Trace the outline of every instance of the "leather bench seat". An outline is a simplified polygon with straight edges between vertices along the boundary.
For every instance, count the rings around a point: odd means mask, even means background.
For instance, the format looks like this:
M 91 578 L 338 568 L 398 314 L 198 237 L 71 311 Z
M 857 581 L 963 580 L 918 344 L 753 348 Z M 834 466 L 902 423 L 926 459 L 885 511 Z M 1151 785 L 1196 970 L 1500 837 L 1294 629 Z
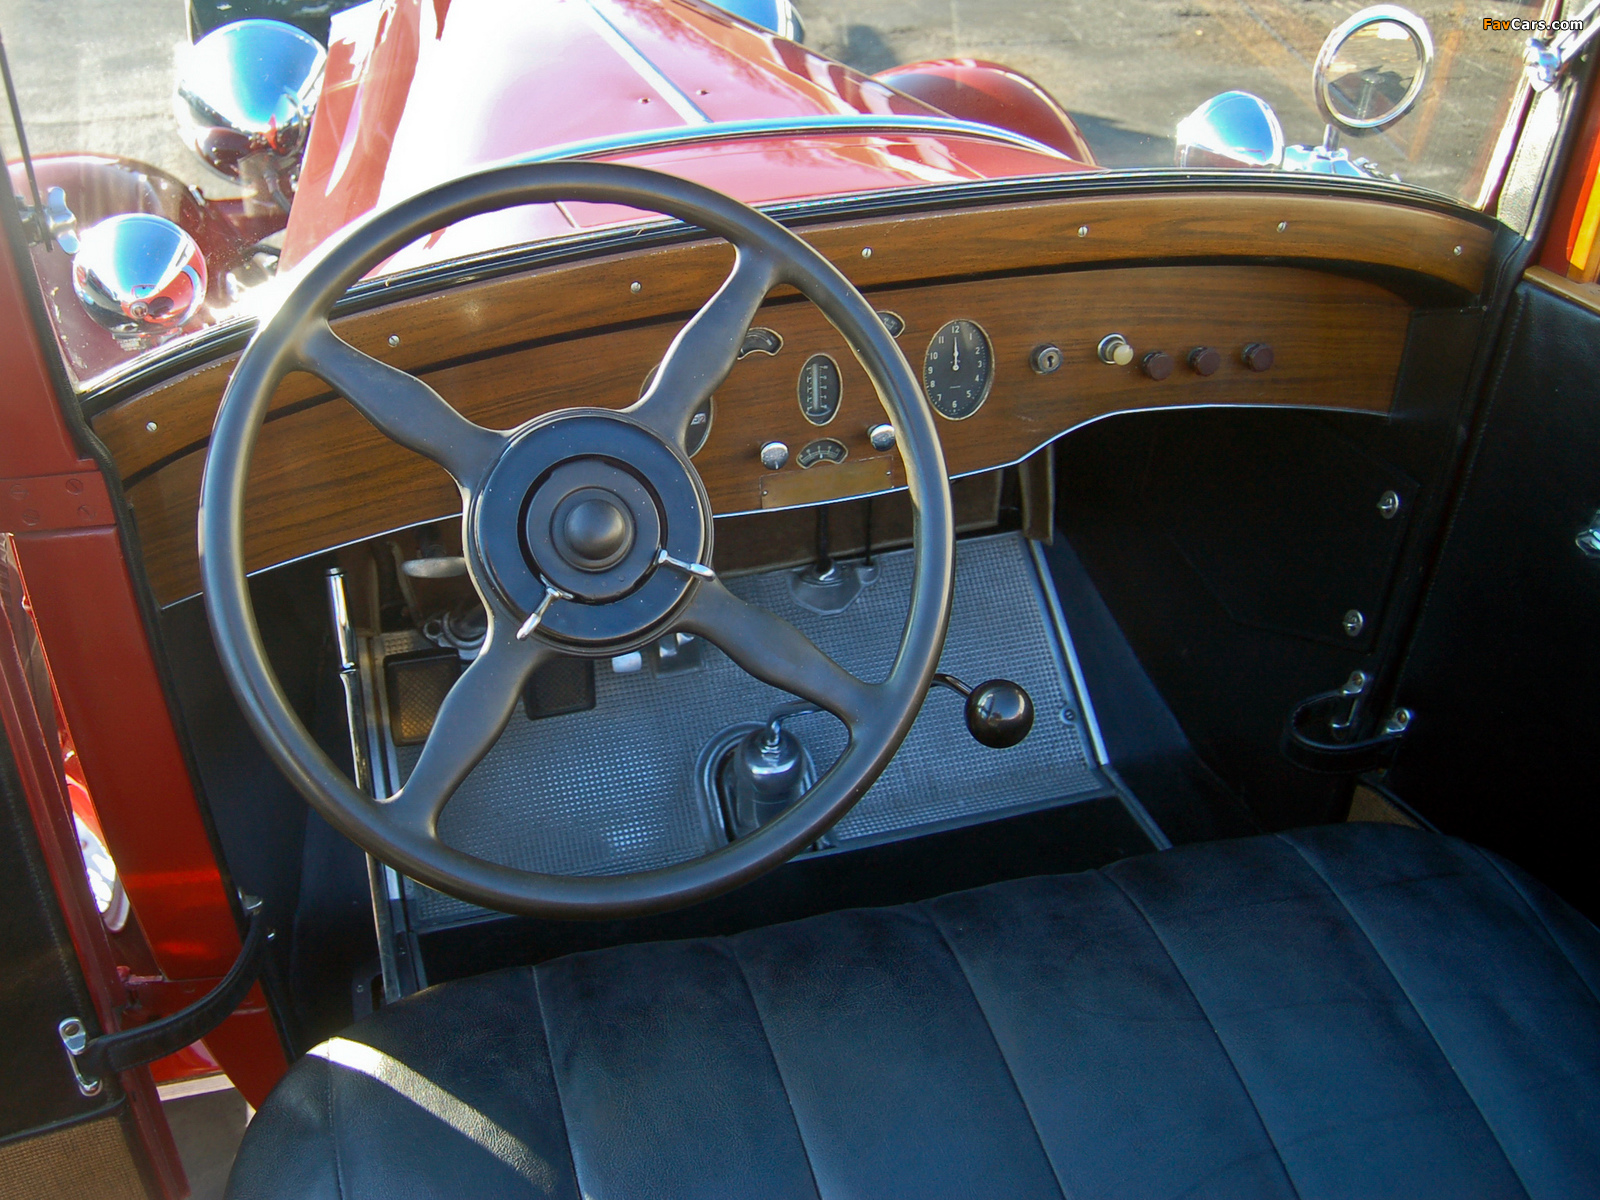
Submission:
M 439 986 L 388 1008 L 302 1058 L 253 1120 L 229 1182 L 233 1200 L 391 1197 L 778 1198 L 1208 1196 L 1573 1197 L 1600 1193 L 1600 931 L 1513 866 L 1458 840 L 1387 825 L 1347 825 L 1171 850 L 1082 874 L 1019 880 L 896 908 L 844 911 L 727 938 L 624 946 Z

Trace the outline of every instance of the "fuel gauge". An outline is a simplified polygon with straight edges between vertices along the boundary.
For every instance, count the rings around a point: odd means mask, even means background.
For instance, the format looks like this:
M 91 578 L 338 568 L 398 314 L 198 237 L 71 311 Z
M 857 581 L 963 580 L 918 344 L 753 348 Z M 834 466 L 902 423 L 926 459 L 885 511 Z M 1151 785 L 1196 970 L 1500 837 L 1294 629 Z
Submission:
M 813 425 L 822 426 L 828 424 L 837 414 L 841 400 L 842 384 L 839 366 L 829 355 L 819 353 L 812 356 L 806 361 L 800 372 L 797 389 L 799 405 L 804 416 Z

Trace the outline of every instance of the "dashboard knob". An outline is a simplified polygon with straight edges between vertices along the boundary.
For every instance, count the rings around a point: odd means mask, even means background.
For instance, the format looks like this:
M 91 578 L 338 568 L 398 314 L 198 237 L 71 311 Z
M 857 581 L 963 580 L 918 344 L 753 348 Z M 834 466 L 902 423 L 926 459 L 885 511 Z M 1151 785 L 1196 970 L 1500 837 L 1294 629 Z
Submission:
M 1113 333 L 1102 339 L 1097 350 L 1099 358 L 1108 365 L 1125 366 L 1132 362 L 1134 355 L 1133 349 L 1124 336 L 1118 333 Z
M 896 436 L 893 427 L 888 423 L 879 423 L 870 426 L 867 432 L 870 443 L 874 450 L 881 451 L 886 451 L 894 447 L 896 443 Z
M 1030 364 L 1034 372 L 1041 375 L 1045 375 L 1053 373 L 1061 367 L 1063 360 L 1062 352 L 1059 347 L 1053 344 L 1044 344 L 1035 348 L 1030 357 Z
M 1147 353 L 1141 361 L 1141 368 L 1146 375 L 1153 380 L 1159 381 L 1167 379 L 1173 373 L 1174 365 L 1172 357 L 1167 353 L 1158 350 Z
M 1222 361 L 1222 356 L 1217 350 L 1211 347 L 1200 346 L 1192 349 L 1188 356 L 1188 362 L 1191 368 L 1198 374 L 1202 376 L 1209 376 L 1213 374 L 1220 368 Z
M 760 460 L 763 466 L 770 470 L 779 470 L 787 463 L 789 456 L 789 450 L 786 444 L 780 441 L 770 441 L 762 445 L 760 452 Z
M 1269 370 L 1274 362 L 1274 352 L 1272 347 L 1265 343 L 1251 343 L 1244 348 L 1241 356 L 1244 363 L 1251 371 L 1262 372 Z

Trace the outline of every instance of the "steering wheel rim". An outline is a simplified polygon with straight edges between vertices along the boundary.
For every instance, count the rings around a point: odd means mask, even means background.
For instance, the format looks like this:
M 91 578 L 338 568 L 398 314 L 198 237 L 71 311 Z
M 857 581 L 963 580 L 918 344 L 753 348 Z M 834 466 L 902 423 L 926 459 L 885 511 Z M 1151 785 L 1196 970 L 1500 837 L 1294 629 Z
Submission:
M 610 918 L 676 908 L 734 887 L 786 861 L 838 821 L 875 781 L 912 726 L 937 666 L 949 617 L 954 571 L 954 525 L 946 471 L 934 421 L 911 368 L 869 304 L 831 263 L 780 224 L 727 196 L 677 177 L 615 164 L 567 162 L 504 165 L 445 183 L 368 217 L 304 268 L 279 309 L 257 329 L 223 393 L 202 479 L 198 535 L 205 604 L 222 665 L 246 717 L 280 771 L 335 828 L 405 874 L 463 900 L 502 911 L 550 917 Z M 845 722 L 850 741 L 832 768 L 779 818 L 739 840 L 685 863 L 616 875 L 557 876 L 497 864 L 448 846 L 437 835 L 438 814 L 502 730 L 539 650 L 609 656 L 629 640 L 601 639 L 575 649 L 533 615 L 526 580 L 518 593 L 500 578 L 518 571 L 513 558 L 479 541 L 484 496 L 515 476 L 511 458 L 539 458 L 529 448 L 580 433 L 578 420 L 610 421 L 644 430 L 642 446 L 671 486 L 682 467 L 703 505 L 698 554 L 686 562 L 665 545 L 631 596 L 653 588 L 669 602 L 667 615 L 633 633 L 634 645 L 676 628 L 705 635 L 751 675 L 819 703 Z M 361 793 L 311 738 L 289 704 L 267 660 L 249 598 L 243 547 L 244 494 L 251 456 L 278 381 L 296 369 L 318 374 L 383 433 L 447 467 L 461 489 L 468 570 L 490 617 L 484 649 L 447 696 L 416 767 L 396 796 L 378 801 Z M 501 208 L 560 199 L 610 203 L 665 213 L 731 242 L 737 261 L 725 283 L 676 336 L 650 389 L 628 410 L 566 409 L 501 434 L 462 418 L 422 381 L 356 351 L 333 333 L 327 319 L 333 304 L 376 263 L 438 228 Z M 735 598 L 709 572 L 712 519 L 703 484 L 681 448 L 698 395 L 709 396 L 731 368 L 745 329 L 770 288 L 787 282 L 817 306 L 851 346 L 885 404 L 902 456 L 914 512 L 912 600 L 893 665 L 883 683 L 863 684 L 786 622 Z M 527 569 L 548 589 L 545 562 L 523 544 Z M 686 518 L 663 522 L 677 538 L 694 524 Z M 521 512 L 538 499 L 540 484 L 528 482 Z M 564 593 L 572 601 L 561 610 L 606 606 Z M 435 735 L 450 745 L 425 766 Z M 465 742 L 466 767 L 448 759 Z M 670 578 L 683 575 L 677 600 L 671 600 Z M 400 802 L 423 774 L 412 801 Z

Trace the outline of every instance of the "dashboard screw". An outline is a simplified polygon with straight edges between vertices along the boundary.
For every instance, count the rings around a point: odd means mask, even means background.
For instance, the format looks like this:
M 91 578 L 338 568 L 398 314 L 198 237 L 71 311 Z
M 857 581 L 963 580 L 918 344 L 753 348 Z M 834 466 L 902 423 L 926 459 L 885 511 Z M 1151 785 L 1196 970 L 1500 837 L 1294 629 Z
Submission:
M 1463 249 L 1461 245 L 1456 245 L 1453 249 L 1453 254 L 1456 256 L 1461 256 L 1463 252 Z
M 1078 236 L 1081 238 L 1086 238 L 1089 233 L 1089 226 L 1084 225 L 1079 227 L 1078 232 Z
M 387 343 L 390 348 L 397 348 L 401 343 L 401 337 L 397 334 L 391 334 L 387 339 Z
M 155 433 L 158 429 L 158 424 L 154 421 L 147 422 L 145 427 L 148 432 Z
M 864 259 L 869 259 L 873 256 L 873 251 L 871 247 L 864 247 L 861 252 L 861 257 Z
M 1288 228 L 1288 221 L 1280 221 L 1277 226 L 1277 231 L 1281 233 L 1286 232 Z
M 638 281 L 634 281 L 630 283 L 630 292 L 634 294 L 640 293 L 642 289 L 642 284 Z
M 1342 620 L 1342 627 L 1345 634 L 1349 637 L 1354 638 L 1359 636 L 1365 627 L 1365 616 L 1358 610 L 1352 609 L 1347 611 Z
M 1379 498 L 1377 506 L 1380 516 L 1386 520 L 1392 519 L 1400 512 L 1402 503 L 1398 493 L 1393 490 L 1386 490 Z

